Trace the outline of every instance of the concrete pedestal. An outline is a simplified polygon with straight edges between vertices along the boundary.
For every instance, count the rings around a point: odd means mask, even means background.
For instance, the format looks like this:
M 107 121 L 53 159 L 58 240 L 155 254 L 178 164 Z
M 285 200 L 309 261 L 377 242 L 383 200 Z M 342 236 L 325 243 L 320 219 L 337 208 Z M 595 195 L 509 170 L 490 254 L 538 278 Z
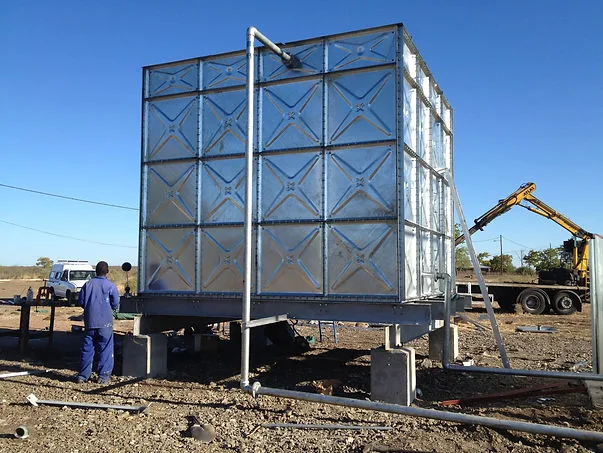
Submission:
M 416 397 L 416 382 L 415 351 L 411 348 L 403 348 L 387 349 L 381 347 L 371 350 L 371 399 L 375 401 L 379 401 L 409 406 Z
M 128 335 L 124 338 L 123 349 L 123 362 L 122 375 L 136 377 L 159 377 L 167 374 L 167 337 L 163 334 L 157 333 L 146 335 Z
M 444 328 L 442 327 L 429 333 L 429 359 L 434 360 L 441 361 L 443 357 L 444 337 Z M 452 361 L 456 360 L 459 356 L 458 343 L 458 327 L 455 325 L 450 325 L 450 345 L 449 349 L 450 353 L 449 360 Z

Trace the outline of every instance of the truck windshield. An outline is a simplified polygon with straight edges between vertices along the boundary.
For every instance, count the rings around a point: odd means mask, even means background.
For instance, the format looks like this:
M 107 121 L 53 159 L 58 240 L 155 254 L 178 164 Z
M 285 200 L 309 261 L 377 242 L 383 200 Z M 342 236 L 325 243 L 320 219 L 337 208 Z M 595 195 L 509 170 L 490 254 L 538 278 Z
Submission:
M 88 280 L 94 278 L 96 274 L 95 271 L 81 270 L 72 270 L 70 273 L 70 280 Z

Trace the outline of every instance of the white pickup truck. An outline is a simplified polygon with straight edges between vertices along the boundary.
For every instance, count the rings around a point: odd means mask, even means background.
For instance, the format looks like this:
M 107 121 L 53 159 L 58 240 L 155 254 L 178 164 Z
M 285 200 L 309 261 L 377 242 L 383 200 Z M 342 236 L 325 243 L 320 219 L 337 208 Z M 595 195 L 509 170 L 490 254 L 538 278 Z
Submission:
M 47 285 L 51 288 L 51 292 L 54 300 L 61 298 L 65 299 L 70 303 L 75 303 L 80 290 L 85 283 L 96 275 L 94 268 L 87 261 L 69 260 L 58 260 L 53 266 L 49 274 Z

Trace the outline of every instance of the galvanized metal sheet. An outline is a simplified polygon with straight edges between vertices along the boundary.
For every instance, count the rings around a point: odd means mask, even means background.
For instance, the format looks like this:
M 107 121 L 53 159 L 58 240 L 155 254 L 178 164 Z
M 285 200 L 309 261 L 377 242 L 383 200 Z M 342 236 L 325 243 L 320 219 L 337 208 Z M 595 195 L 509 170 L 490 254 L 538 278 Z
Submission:
M 195 223 L 197 214 L 197 167 L 195 162 L 172 162 L 159 165 L 152 165 L 148 167 L 148 183 L 146 220 L 148 225 L 165 225 L 191 223 Z
M 395 147 L 391 145 L 385 146 L 350 148 L 331 151 L 327 153 L 327 188 L 328 202 L 327 217 L 332 219 L 341 218 L 369 218 L 390 217 L 396 215 L 396 193 L 390 189 L 396 184 Z
M 146 151 L 146 160 L 151 161 L 165 159 L 187 158 L 195 156 L 197 152 L 198 118 L 198 101 L 196 97 L 183 97 L 149 102 L 147 106 Z
M 221 56 L 211 57 L 202 60 L 203 89 L 217 89 L 235 86 L 241 86 L 245 85 L 247 74 L 247 63 L 245 53 L 238 53 Z
M 327 231 L 329 232 L 327 240 L 328 244 L 328 292 L 332 294 L 381 295 L 395 295 L 398 291 L 398 262 L 391 259 L 391 250 L 396 249 L 397 239 L 396 222 L 389 222 L 369 223 L 353 224 L 329 224 Z
M 190 228 L 172 229 L 147 229 L 145 238 L 146 250 L 144 270 L 144 290 L 155 291 L 182 291 L 186 292 L 195 290 L 195 230 Z
M 332 75 L 327 79 L 328 91 L 327 109 L 328 113 L 328 145 L 345 144 L 386 140 L 396 139 L 396 86 L 394 70 L 389 69 Z
M 589 260 L 591 284 L 590 289 L 590 294 L 592 318 L 592 334 L 593 342 L 592 346 L 593 350 L 593 372 L 599 374 L 603 374 L 603 236 L 597 235 L 590 241 L 590 260 Z
M 245 154 L 245 139 L 247 127 L 246 120 L 246 99 L 244 90 L 231 91 L 208 94 L 202 97 L 202 112 L 201 151 L 204 156 L 218 156 L 234 154 Z
M 275 225 L 265 226 L 260 229 L 261 256 L 260 257 L 261 293 L 279 293 L 283 294 L 308 293 L 323 293 L 323 229 L 318 225 L 312 224 L 310 225 Z
M 278 57 L 263 47 L 257 54 L 254 138 L 255 147 L 253 192 L 254 250 L 253 296 L 262 301 L 294 299 L 332 302 L 357 298 L 403 302 L 442 294 L 443 288 L 435 273 L 452 271 L 453 224 L 451 194 L 444 175 L 452 169 L 452 110 L 402 26 L 391 26 L 287 44 L 284 48 L 301 60 L 301 68 L 286 68 Z M 244 51 L 146 68 L 144 94 L 141 263 L 141 291 L 157 291 L 158 280 L 176 294 L 193 292 L 198 297 L 241 293 L 243 286 L 243 226 L 245 199 L 246 81 L 247 66 Z
M 390 31 L 365 34 L 351 35 L 344 37 L 337 37 L 327 40 L 328 53 L 327 64 L 327 69 L 329 72 L 339 70 L 366 67 L 394 62 L 396 57 L 396 40 L 397 34 L 395 30 L 388 30 Z
M 241 158 L 235 158 L 203 160 L 202 165 L 201 204 L 201 223 L 220 223 L 243 222 L 244 216 L 245 192 L 245 159 Z
M 148 88 L 147 97 L 151 97 L 190 92 L 198 90 L 199 72 L 199 63 L 197 61 L 193 62 L 153 69 L 148 72 Z
M 263 52 L 261 57 L 262 67 L 262 73 L 261 80 L 266 81 L 272 81 L 285 79 L 316 74 L 323 72 L 324 50 L 324 45 L 321 41 L 306 45 L 294 46 L 282 46 L 283 50 L 290 54 L 294 54 L 301 63 L 301 67 L 297 68 L 289 68 L 283 64 L 281 58 L 276 55 L 272 52 Z
M 323 212 L 322 186 L 323 172 L 322 153 L 318 152 L 300 153 L 269 155 L 262 156 L 262 165 L 261 172 L 262 176 L 261 189 L 263 195 L 261 220 L 284 220 L 319 219 Z
M 404 231 L 405 236 L 404 245 L 404 268 L 405 296 L 408 300 L 420 297 L 419 291 L 418 272 L 418 229 L 412 226 L 406 225 Z
M 322 81 L 319 79 L 271 86 L 262 89 L 263 110 L 262 133 L 262 140 L 263 150 L 285 149 L 320 146 L 323 142 L 323 98 Z
M 243 288 L 245 257 L 245 242 L 244 229 L 238 225 L 233 227 L 224 227 L 204 228 L 201 232 L 201 251 L 200 255 L 201 273 L 201 292 L 227 293 L 232 292 L 241 292 Z

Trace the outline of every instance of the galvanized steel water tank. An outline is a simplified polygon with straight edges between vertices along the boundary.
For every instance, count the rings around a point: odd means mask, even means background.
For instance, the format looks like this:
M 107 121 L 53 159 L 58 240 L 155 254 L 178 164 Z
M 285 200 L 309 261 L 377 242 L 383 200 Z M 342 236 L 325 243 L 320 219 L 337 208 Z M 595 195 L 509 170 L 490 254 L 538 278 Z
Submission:
M 283 49 L 297 56 L 303 65 L 298 69 L 288 69 L 275 54 L 261 49 L 256 59 L 254 222 L 253 298 L 265 301 L 283 299 L 316 302 L 402 302 L 441 295 L 445 284 L 435 278 L 436 273 L 453 271 L 453 218 L 451 192 L 445 175 L 452 170 L 452 109 L 402 25 L 393 25 L 310 39 L 283 45 Z M 246 52 L 242 51 L 146 67 L 144 73 L 139 294 L 195 295 L 198 300 L 242 294 L 244 267 L 245 140 L 246 130 Z

